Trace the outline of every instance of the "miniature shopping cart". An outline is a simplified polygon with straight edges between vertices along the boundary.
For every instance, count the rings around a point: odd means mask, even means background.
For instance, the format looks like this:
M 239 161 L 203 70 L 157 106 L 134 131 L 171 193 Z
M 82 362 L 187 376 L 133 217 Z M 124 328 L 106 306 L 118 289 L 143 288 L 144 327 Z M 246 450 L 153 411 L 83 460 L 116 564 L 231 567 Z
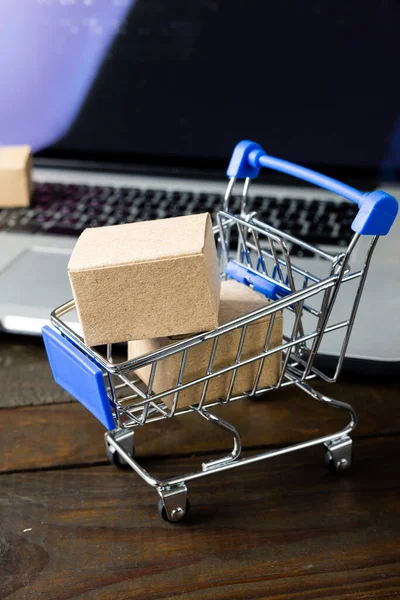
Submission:
M 397 213 L 397 201 L 385 192 L 377 191 L 366 194 L 313 171 L 267 155 L 258 144 L 245 141 L 235 147 L 228 170 L 229 184 L 214 228 L 222 278 L 232 278 L 265 295 L 271 301 L 263 307 L 223 325 L 212 331 L 187 338 L 136 359 L 117 361 L 121 346 L 109 345 L 103 349 L 86 347 L 82 338 L 67 322 L 75 306 L 73 300 L 56 309 L 51 316 L 51 326 L 44 327 L 43 335 L 55 380 L 96 416 L 107 429 L 105 440 L 108 458 L 118 467 L 129 466 L 159 493 L 159 511 L 164 519 L 173 522 L 181 520 L 188 511 L 187 483 L 195 479 L 316 445 L 323 445 L 328 462 L 339 472 L 351 465 L 352 443 L 350 435 L 357 423 L 356 413 L 350 405 L 323 395 L 311 387 L 310 382 L 314 377 L 335 383 L 340 373 L 374 249 L 380 236 L 388 233 Z M 347 248 L 337 254 L 317 248 L 258 219 L 248 194 L 250 181 L 258 176 L 261 167 L 277 170 L 317 185 L 357 204 L 359 211 L 352 224 L 354 234 Z M 227 421 L 214 414 L 213 407 L 261 394 L 293 384 L 316 400 L 348 412 L 349 424 L 339 431 L 301 443 L 243 456 L 240 432 Z M 232 451 L 225 456 L 203 462 L 197 471 L 162 480 L 157 479 L 136 462 L 134 450 L 134 429 L 156 421 L 185 417 L 189 412 L 222 429 L 232 436 Z M 160 361 L 172 356 L 179 358 L 180 366 L 174 386 L 160 393 L 153 393 L 153 380 Z M 207 343 L 210 350 L 207 373 L 187 382 L 184 377 L 187 355 L 191 348 Z M 242 354 L 247 328 L 255 325 L 269 316 L 263 349 L 253 356 L 244 358 Z M 342 335 L 340 351 L 331 374 L 317 362 L 324 336 Z M 223 368 L 215 368 L 214 361 L 218 345 L 233 330 L 239 330 L 235 361 Z M 264 363 L 275 352 L 282 357 L 279 378 L 275 385 L 262 389 L 260 382 Z M 254 362 L 258 365 L 252 388 L 236 393 L 235 380 L 239 368 Z M 353 286 L 355 291 L 352 305 L 345 306 L 346 316 L 336 320 L 334 308 L 342 286 Z M 228 391 L 224 397 L 208 402 L 207 389 L 211 380 L 222 375 L 229 378 Z M 315 257 L 316 272 L 308 272 L 290 250 L 294 244 Z M 285 330 L 282 343 L 274 348 L 270 342 L 275 316 L 283 315 Z M 364 235 L 371 236 L 361 266 L 351 268 L 354 250 Z M 179 402 L 181 391 L 194 386 L 199 390 L 196 403 L 182 409 Z M 244 179 L 241 206 L 235 211 L 229 210 L 236 179 Z M 148 384 L 140 380 L 134 372 L 147 366 L 150 370 Z M 174 401 L 164 402 L 167 396 Z

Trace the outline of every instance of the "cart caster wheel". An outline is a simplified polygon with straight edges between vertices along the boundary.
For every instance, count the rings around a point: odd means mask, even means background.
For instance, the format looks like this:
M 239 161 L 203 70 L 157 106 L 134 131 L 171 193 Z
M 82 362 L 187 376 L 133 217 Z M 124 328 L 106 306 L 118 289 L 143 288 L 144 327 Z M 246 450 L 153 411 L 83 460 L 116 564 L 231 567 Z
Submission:
M 343 439 L 335 442 L 326 443 L 325 448 L 325 461 L 331 471 L 339 473 L 342 473 L 350 469 L 352 462 L 352 440 L 347 437 Z
M 190 504 L 187 498 L 186 501 L 185 509 L 178 507 L 172 511 L 171 517 L 168 516 L 164 502 L 161 498 L 158 503 L 158 511 L 162 519 L 167 522 L 172 523 L 176 523 L 182 521 L 187 515 L 190 509 Z
M 107 449 L 107 457 L 110 464 L 120 469 L 124 470 L 129 468 L 129 467 L 128 463 L 123 459 L 115 449 L 110 446 Z
M 351 468 L 351 463 L 348 462 L 347 459 L 342 459 L 336 463 L 332 455 L 329 451 L 325 451 L 325 463 L 327 464 L 329 472 L 342 473 L 346 471 Z

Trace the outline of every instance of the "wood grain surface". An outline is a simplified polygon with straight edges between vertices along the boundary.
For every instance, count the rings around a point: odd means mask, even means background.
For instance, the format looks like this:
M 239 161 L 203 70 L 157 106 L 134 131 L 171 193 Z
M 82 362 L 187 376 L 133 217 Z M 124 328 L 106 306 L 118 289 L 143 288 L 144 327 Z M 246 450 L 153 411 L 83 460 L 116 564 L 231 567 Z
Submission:
M 55 384 L 52 378 L 43 343 L 41 338 L 0 334 L 0 380 L 1 384 L 0 391 L 0 408 L 49 404 L 65 402 L 70 399 L 67 393 L 61 388 Z
M 0 472 L 98 463 L 105 460 L 103 436 L 105 429 L 82 405 L 74 401 L 69 403 L 10 409 L 3 409 L 0 413 Z M 253 447 L 291 443 L 330 433 L 342 427 L 346 421 L 346 414 L 317 402 L 293 387 L 267 394 L 263 399 L 241 401 L 213 409 L 215 413 L 231 422 L 241 431 L 244 447 Z M 206 422 L 197 415 L 193 414 L 167 421 L 157 422 L 136 430 L 136 451 L 138 456 L 183 455 L 195 452 L 209 452 L 229 449 L 230 439 L 224 432 Z M 346 381 L 334 386 L 319 381 L 316 386 L 322 393 L 331 394 L 353 404 L 359 414 L 359 425 L 355 432 L 354 437 L 400 432 L 400 411 L 392 410 L 400 398 L 397 388 L 386 384 L 364 385 L 354 382 Z
M 190 493 L 193 509 L 185 525 L 170 525 L 161 521 L 155 509 L 156 494 L 132 473 L 119 472 L 110 466 L 4 475 L 0 477 L 0 493 L 2 509 L 1 555 L 3 565 L 0 576 L 4 599 L 116 599 L 157 600 L 162 598 L 215 599 L 223 600 L 267 598 L 282 600 L 396 598 L 400 589 L 400 513 L 398 467 L 400 436 L 359 441 L 357 445 L 357 464 L 352 473 L 345 477 L 328 474 L 318 452 L 311 450 L 246 468 L 192 483 Z M 165 476 L 196 467 L 196 457 L 166 461 L 151 461 L 151 467 Z
M 355 467 L 346 475 L 329 474 L 324 463 L 322 449 L 318 447 L 191 482 L 188 487 L 192 508 L 185 523 L 173 526 L 162 521 L 156 511 L 157 494 L 132 471 L 119 471 L 106 463 L 103 442 L 104 428 L 84 409 L 57 389 L 49 374 L 41 344 L 33 340 L 0 336 L 0 387 L 2 398 L 0 413 L 0 598 L 15 600 L 127 600 L 146 599 L 287 600 L 348 599 L 352 600 L 393 599 L 400 596 L 400 497 L 399 493 L 400 419 L 399 409 L 400 391 L 396 382 L 388 379 L 345 379 L 335 386 L 319 383 L 319 390 L 354 404 L 361 420 L 355 435 Z M 252 449 L 289 443 L 335 430 L 345 422 L 340 412 L 321 405 L 291 387 L 260 400 L 239 402 L 215 410 L 242 430 L 245 448 Z M 143 466 L 158 477 L 182 474 L 198 467 L 205 453 L 219 452 L 229 446 L 224 433 L 193 416 L 158 423 L 138 430 L 136 447 Z

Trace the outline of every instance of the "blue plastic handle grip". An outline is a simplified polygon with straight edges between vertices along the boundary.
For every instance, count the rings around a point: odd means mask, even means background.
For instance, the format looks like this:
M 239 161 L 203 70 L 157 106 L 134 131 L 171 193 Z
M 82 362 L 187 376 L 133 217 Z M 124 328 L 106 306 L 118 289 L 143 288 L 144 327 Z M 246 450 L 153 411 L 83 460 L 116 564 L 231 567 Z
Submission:
M 398 213 L 398 202 L 394 197 L 382 191 L 375 191 L 365 194 L 352 187 L 317 172 L 287 161 L 267 155 L 260 145 L 250 141 L 245 140 L 238 143 L 233 152 L 227 171 L 228 177 L 253 179 L 257 177 L 261 166 L 285 173 L 316 185 L 327 190 L 335 193 L 359 205 L 359 211 L 351 226 L 354 232 L 364 235 L 387 235 Z
M 100 368 L 88 358 L 71 343 L 60 335 L 56 330 L 46 325 L 42 329 L 42 334 L 50 365 L 55 381 L 89 410 L 108 430 L 116 428 L 104 382 L 103 374 Z

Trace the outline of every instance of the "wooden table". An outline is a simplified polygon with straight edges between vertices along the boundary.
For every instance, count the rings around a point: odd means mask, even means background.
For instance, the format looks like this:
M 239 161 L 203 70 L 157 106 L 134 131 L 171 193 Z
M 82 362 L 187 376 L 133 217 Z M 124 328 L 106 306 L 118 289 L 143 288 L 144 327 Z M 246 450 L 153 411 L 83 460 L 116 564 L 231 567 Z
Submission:
M 335 386 L 320 384 L 318 389 L 354 404 L 361 420 L 355 436 L 355 466 L 348 475 L 329 474 L 324 464 L 322 449 L 315 448 L 194 482 L 189 487 L 192 509 L 185 524 L 171 525 L 162 521 L 156 510 L 156 494 L 132 472 L 118 471 L 105 461 L 102 426 L 78 404 L 71 401 L 52 381 L 40 341 L 2 336 L 0 340 L 0 542 L 0 598 L 62 600 L 148 600 L 169 598 L 231 600 L 265 599 L 288 600 L 395 598 L 400 595 L 400 504 L 399 487 L 400 432 L 399 389 L 396 380 L 344 380 Z M 238 402 L 228 407 L 230 420 L 243 431 L 247 450 L 298 441 L 339 427 L 343 421 L 340 412 L 321 406 L 292 388 L 268 395 L 265 401 Z M 137 435 L 137 451 L 147 469 L 161 475 L 177 474 L 197 465 L 204 455 L 227 448 L 225 433 L 197 421 L 195 415 L 141 429 Z

